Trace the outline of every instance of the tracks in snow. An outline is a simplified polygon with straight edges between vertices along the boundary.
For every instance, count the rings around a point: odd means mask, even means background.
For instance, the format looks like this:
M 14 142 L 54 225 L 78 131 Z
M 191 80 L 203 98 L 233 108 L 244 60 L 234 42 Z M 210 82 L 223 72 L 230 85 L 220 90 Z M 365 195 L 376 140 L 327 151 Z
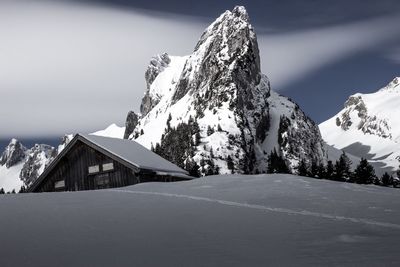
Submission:
M 396 229 L 400 230 L 400 224 L 397 224 L 372 220 L 368 219 L 351 217 L 341 216 L 304 210 L 298 211 L 290 209 L 282 208 L 277 208 L 261 205 L 244 203 L 232 201 L 223 200 L 204 197 L 194 196 L 181 194 L 177 194 L 157 192 L 139 191 L 135 191 L 119 189 L 109 189 L 109 191 L 123 193 L 160 196 L 180 198 L 219 204 L 227 206 L 245 208 L 264 211 L 267 212 L 274 212 L 281 213 L 289 215 L 295 215 L 308 216 L 338 221 L 345 221 L 355 223 L 370 225 L 388 228 Z

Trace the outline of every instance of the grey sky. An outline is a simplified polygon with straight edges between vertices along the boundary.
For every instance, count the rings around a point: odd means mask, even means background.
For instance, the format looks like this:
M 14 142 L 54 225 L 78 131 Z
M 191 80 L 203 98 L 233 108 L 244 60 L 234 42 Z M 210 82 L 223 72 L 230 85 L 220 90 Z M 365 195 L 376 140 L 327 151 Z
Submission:
M 86 132 L 104 128 L 114 122 L 122 125 L 128 110 L 138 111 L 141 98 L 145 89 L 144 72 L 152 55 L 166 51 L 173 55 L 185 55 L 191 52 L 205 27 L 215 19 L 200 10 L 197 16 L 192 12 L 173 13 L 169 10 L 152 9 L 143 5 L 124 7 L 117 1 L 112 5 L 100 5 L 95 0 L 83 4 L 73 1 L 1 1 L 0 9 L 0 139 L 13 136 L 34 137 L 55 136 L 73 132 Z M 324 81 L 315 77 L 312 91 L 307 85 L 305 78 L 312 77 L 325 68 L 333 66 L 362 53 L 378 58 L 391 69 L 370 82 L 371 88 L 392 76 L 398 69 L 398 57 L 400 16 L 393 15 L 384 4 L 374 15 L 367 12 L 354 22 L 344 15 L 338 23 L 327 13 L 327 23 L 317 17 L 310 21 L 302 17 L 303 22 L 297 30 L 293 18 L 287 18 L 292 23 L 266 25 L 256 12 L 253 20 L 252 5 L 249 12 L 259 38 L 263 71 L 270 77 L 274 89 L 293 97 L 317 121 L 322 119 L 307 101 L 323 98 L 325 90 L 332 90 Z M 337 83 L 337 89 L 356 90 L 345 83 L 331 80 L 328 83 Z M 215 16 L 227 9 L 232 9 L 234 5 L 228 5 L 220 10 L 211 10 Z M 304 90 L 310 93 L 310 97 L 299 97 Z M 339 94 L 336 105 L 346 94 Z M 341 71 L 334 71 L 332 77 L 336 76 Z M 332 107 L 325 115 L 334 112 Z

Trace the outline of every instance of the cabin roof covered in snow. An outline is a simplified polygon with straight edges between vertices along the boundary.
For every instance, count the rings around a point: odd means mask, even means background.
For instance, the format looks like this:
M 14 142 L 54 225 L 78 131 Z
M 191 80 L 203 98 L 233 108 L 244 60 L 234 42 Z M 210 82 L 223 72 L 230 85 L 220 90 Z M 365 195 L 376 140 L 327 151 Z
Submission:
M 137 167 L 141 169 L 146 169 L 163 172 L 172 173 L 178 173 L 187 174 L 187 172 L 174 164 L 151 151 L 134 141 L 130 140 L 92 135 L 79 134 L 79 136 L 97 146 L 126 161 Z

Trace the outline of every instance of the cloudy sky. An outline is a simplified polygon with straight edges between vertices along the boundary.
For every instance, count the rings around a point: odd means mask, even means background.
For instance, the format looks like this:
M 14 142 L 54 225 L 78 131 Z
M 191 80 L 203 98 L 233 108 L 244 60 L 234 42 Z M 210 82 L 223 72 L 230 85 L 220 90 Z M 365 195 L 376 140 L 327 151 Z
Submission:
M 163 52 L 173 55 L 185 55 L 191 53 L 202 32 L 220 13 L 239 4 L 246 6 L 258 35 L 263 72 L 269 76 L 274 89 L 298 102 L 308 115 L 316 121 L 321 122 L 335 114 L 349 95 L 358 92 L 371 92 L 385 85 L 395 76 L 400 76 L 400 1 L 392 0 L 370 1 L 366 0 L 344 1 L 282 1 L 194 1 L 102 0 L 80 1 L 68 0 L 0 0 L 0 140 L 14 136 L 22 138 L 48 138 L 75 132 L 89 132 L 104 128 L 113 122 L 123 126 L 126 114 L 130 110 L 138 111 L 145 88 L 144 72 L 152 55 Z

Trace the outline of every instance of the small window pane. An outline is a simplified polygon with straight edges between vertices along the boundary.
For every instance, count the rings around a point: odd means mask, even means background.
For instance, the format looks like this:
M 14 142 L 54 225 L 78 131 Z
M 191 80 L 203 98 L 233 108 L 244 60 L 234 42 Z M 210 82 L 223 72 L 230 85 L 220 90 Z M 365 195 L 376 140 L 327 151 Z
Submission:
M 57 188 L 61 188 L 65 187 L 65 182 L 66 181 L 63 180 L 59 181 L 55 182 L 55 183 L 54 187 Z
M 113 170 L 114 168 L 113 163 L 107 163 L 102 165 L 103 171 Z
M 93 166 L 89 166 L 88 171 L 91 175 L 91 173 L 95 173 L 99 172 L 99 165 L 95 165 Z

